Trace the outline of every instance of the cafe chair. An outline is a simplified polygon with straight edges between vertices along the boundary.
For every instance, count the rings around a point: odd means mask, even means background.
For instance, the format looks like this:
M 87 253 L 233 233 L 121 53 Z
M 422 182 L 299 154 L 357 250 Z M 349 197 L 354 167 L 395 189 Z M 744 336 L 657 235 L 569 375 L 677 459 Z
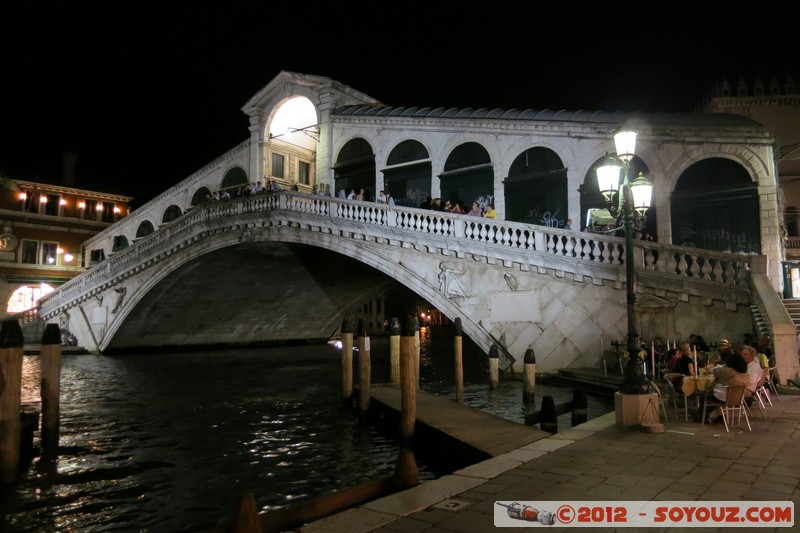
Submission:
M 759 382 L 756 388 L 756 394 L 762 401 L 762 405 L 765 406 L 764 399 L 771 407 L 773 404 L 770 396 L 770 391 L 768 385 L 770 378 L 770 373 L 769 368 L 762 368 L 762 378 Z
M 774 382 L 776 366 L 772 366 L 774 367 L 769 367 L 765 384 L 771 393 L 776 397 L 779 402 L 781 401 L 780 395 L 778 393 L 776 386 Z
M 662 403 L 672 403 L 675 414 L 675 419 L 678 420 L 678 409 L 677 402 L 679 397 L 683 399 L 683 394 L 677 388 L 680 382 L 676 385 L 677 378 L 682 379 L 682 375 L 678 373 L 664 373 L 662 382 L 665 393 L 662 397 Z M 668 419 L 666 407 L 664 407 L 665 419 Z
M 747 389 L 745 393 L 745 406 L 750 413 L 750 404 L 755 404 L 766 421 L 765 410 L 766 406 L 763 398 L 766 393 L 768 400 L 768 394 L 764 389 L 765 386 L 766 372 L 762 372 L 762 376 L 756 385 L 754 390 Z M 768 369 L 762 369 L 765 371 Z
M 726 432 L 730 432 L 730 427 L 736 423 L 740 423 L 742 417 L 744 417 L 748 430 L 752 431 L 748 415 L 745 399 L 746 385 L 738 385 L 734 386 L 726 386 L 726 400 L 724 404 L 705 402 L 705 410 L 720 408 L 721 413 Z M 714 394 L 710 390 L 707 394 Z M 702 418 L 705 419 L 705 411 Z

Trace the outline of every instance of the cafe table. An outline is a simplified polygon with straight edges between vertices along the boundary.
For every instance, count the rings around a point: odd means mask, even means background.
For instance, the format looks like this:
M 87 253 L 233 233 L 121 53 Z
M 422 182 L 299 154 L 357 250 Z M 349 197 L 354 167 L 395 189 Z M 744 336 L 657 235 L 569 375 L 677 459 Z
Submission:
M 701 398 L 705 395 L 707 391 L 712 390 L 714 385 L 714 378 L 713 374 L 704 374 L 706 375 L 688 376 L 683 377 L 681 390 L 684 395 L 685 419 L 688 423 L 688 407 L 689 403 L 696 403 L 698 409 L 701 409 Z

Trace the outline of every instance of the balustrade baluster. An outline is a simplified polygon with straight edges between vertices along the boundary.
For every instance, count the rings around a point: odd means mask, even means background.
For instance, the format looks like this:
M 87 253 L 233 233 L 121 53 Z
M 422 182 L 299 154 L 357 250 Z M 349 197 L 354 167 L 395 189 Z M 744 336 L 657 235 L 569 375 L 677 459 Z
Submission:
M 566 248 L 566 252 L 568 256 L 573 258 L 577 257 L 578 253 L 576 252 L 576 248 L 580 245 L 574 237 L 567 237 Z
M 557 255 L 563 255 L 566 253 L 565 250 L 564 242 L 562 238 L 556 235 L 551 237 L 554 243 L 554 250 Z
M 680 254 L 680 259 L 678 263 L 678 275 L 688 276 L 689 272 L 688 271 L 688 264 L 686 260 L 686 254 Z
M 701 267 L 699 263 L 699 259 L 697 256 L 693 256 L 690 258 L 691 262 L 689 268 L 692 277 L 699 278 L 699 274 L 701 270 Z
M 733 265 L 733 261 L 727 261 L 725 285 L 730 286 L 735 285 L 737 280 L 736 279 L 736 272 Z
M 703 258 L 703 263 L 701 269 L 702 279 L 711 279 L 712 266 L 711 266 L 709 258 Z
M 724 276 L 723 278 L 724 271 L 720 260 L 715 259 L 713 262 L 713 266 L 712 270 L 713 274 L 713 281 L 720 283 L 724 281 Z

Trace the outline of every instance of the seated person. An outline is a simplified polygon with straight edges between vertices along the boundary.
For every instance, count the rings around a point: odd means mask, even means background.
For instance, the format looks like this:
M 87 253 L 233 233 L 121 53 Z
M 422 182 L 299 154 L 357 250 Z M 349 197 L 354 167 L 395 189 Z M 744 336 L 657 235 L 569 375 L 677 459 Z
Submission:
M 678 362 L 680 358 L 680 353 L 677 348 L 670 348 L 666 354 L 666 359 L 665 366 L 668 372 L 678 372 Z
M 701 403 L 701 412 L 705 410 L 707 404 L 716 404 L 720 405 L 724 404 L 726 400 L 727 386 L 731 386 L 740 385 L 749 386 L 750 380 L 747 370 L 747 363 L 740 353 L 734 352 L 728 357 L 726 365 L 718 366 L 711 370 L 715 378 L 715 385 L 712 393 L 707 395 Z M 709 421 L 713 421 L 718 418 L 721 410 L 717 409 L 709 415 Z
M 752 346 L 745 345 L 742 349 L 742 357 L 747 364 L 747 372 L 749 380 L 748 382 L 746 394 L 746 400 L 749 407 L 752 403 L 752 399 L 763 375 L 763 370 L 757 358 L 757 350 Z
M 695 373 L 693 358 L 689 354 L 687 350 L 683 345 L 679 350 L 680 354 L 677 363 L 677 372 L 687 376 L 693 376 Z
M 721 339 L 718 344 L 718 350 L 715 352 L 711 352 L 708 357 L 707 362 L 708 365 L 712 366 L 720 364 L 724 364 L 724 356 L 727 356 L 730 349 L 730 342 L 726 339 Z

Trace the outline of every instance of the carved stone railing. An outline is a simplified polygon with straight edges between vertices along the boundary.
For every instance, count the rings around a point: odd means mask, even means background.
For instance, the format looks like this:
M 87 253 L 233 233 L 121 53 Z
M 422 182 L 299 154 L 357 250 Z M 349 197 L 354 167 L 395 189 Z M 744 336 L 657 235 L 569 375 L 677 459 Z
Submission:
M 489 262 L 537 269 L 543 274 L 549 270 L 572 273 L 577 280 L 585 276 L 624 284 L 624 239 L 611 236 L 426 210 L 312 195 L 287 191 L 249 196 L 209 204 L 193 209 L 180 218 L 148 235 L 42 298 L 41 309 L 49 314 L 71 301 L 98 292 L 215 232 L 228 231 L 247 225 L 274 224 L 338 235 L 343 238 L 368 237 L 373 240 L 400 241 L 418 249 L 424 247 L 460 257 L 468 255 L 485 256 Z M 731 306 L 749 295 L 749 256 L 637 241 L 634 252 L 638 283 L 699 296 L 726 299 Z M 731 290 L 739 294 L 739 298 L 731 304 Z

